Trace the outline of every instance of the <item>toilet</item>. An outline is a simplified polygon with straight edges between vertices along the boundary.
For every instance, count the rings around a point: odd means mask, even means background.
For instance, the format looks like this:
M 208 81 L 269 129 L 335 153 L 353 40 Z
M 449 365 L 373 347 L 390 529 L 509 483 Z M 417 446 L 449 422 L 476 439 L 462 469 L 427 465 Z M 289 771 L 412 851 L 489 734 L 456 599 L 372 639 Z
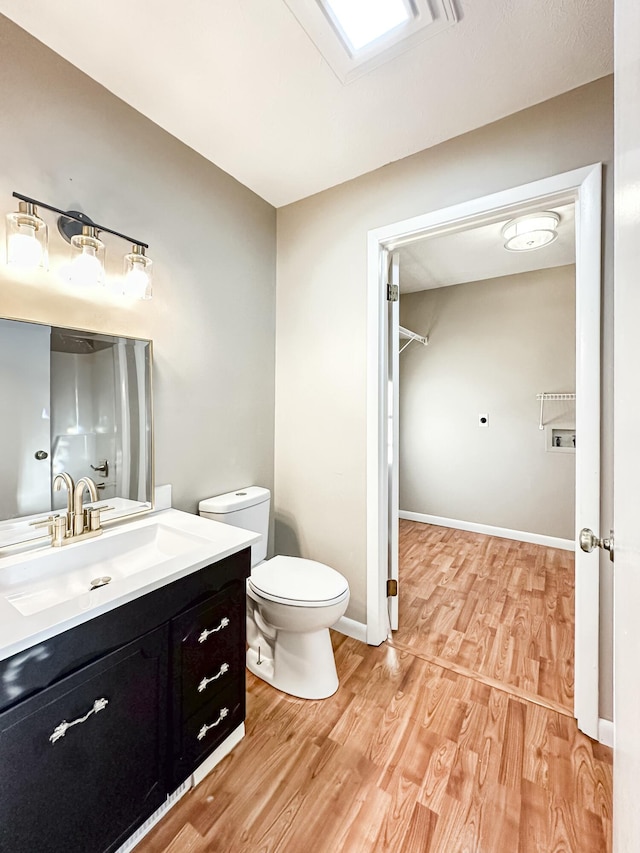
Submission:
M 262 540 L 251 548 L 251 577 L 247 580 L 247 668 L 255 675 L 283 692 L 305 699 L 324 699 L 335 693 L 339 685 L 329 630 L 345 613 L 349 600 L 349 583 L 339 572 L 324 564 L 304 558 L 276 556 L 266 561 L 270 503 L 270 490 L 255 486 L 200 501 L 199 508 L 200 516 L 263 534 Z

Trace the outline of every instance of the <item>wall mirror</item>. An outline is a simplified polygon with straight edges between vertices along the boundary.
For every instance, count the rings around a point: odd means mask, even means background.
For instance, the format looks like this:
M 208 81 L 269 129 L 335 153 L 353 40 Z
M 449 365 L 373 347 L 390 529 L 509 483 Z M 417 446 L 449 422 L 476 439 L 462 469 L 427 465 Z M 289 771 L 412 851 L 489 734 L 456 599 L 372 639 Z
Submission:
M 152 343 L 148 341 L 0 318 L 0 547 L 42 536 L 42 530 L 28 525 L 31 520 L 66 508 L 66 491 L 52 491 L 53 476 L 65 470 L 75 479 L 89 475 L 97 484 L 100 503 L 107 503 L 114 509 L 103 514 L 104 523 L 152 508 L 153 470 L 151 398 Z

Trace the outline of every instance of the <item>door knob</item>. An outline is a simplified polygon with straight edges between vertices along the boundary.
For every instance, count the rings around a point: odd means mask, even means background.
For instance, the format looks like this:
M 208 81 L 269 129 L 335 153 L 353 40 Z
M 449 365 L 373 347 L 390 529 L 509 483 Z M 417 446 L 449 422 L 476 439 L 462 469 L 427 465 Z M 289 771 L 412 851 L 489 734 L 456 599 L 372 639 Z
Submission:
M 614 544 L 613 531 L 610 531 L 609 538 L 599 539 L 590 528 L 583 528 L 580 533 L 579 542 L 581 548 L 584 552 L 591 553 L 597 546 L 609 552 L 610 560 L 614 561 Z

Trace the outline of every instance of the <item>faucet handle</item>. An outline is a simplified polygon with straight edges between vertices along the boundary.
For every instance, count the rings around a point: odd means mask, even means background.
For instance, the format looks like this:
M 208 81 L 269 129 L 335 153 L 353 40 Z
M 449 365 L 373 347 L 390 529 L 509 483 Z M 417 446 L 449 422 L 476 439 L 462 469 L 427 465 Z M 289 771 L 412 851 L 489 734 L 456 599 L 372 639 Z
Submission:
M 55 520 L 61 516 L 58 514 L 52 514 L 45 519 L 41 519 L 30 522 L 28 526 L 33 526 L 34 528 L 47 527 L 47 535 L 53 536 L 54 532 Z
M 57 546 L 62 545 L 69 535 L 69 529 L 66 515 L 54 514 L 45 519 L 30 522 L 30 526 L 38 527 L 47 527 L 47 535 L 52 537 L 52 544 Z
M 40 519 L 30 522 L 28 526 L 40 527 L 49 526 L 53 526 L 54 520 L 59 517 L 58 513 L 51 515 L 44 519 Z
M 100 530 L 101 512 L 107 511 L 115 509 L 115 507 L 107 506 L 87 506 L 84 511 L 85 523 L 85 527 L 90 531 Z

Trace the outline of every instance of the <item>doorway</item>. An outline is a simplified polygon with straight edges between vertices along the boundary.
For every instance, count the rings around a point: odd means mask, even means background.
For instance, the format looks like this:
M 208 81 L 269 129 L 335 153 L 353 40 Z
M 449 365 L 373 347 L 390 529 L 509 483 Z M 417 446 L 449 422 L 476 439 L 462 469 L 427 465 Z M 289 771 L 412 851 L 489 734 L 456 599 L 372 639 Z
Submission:
M 573 203 L 548 210 L 548 221 L 514 218 L 525 239 L 545 243 L 535 250 L 505 251 L 503 231 L 513 230 L 511 219 L 421 240 L 397 251 L 399 272 L 400 368 L 392 379 L 399 387 L 399 525 L 398 592 L 400 620 L 392 624 L 394 646 L 411 650 L 436 663 L 492 684 L 497 680 L 518 695 L 533 697 L 565 713 L 573 714 L 575 451 L 575 227 Z M 541 222 L 555 230 L 532 234 L 526 229 Z
M 390 413 L 393 401 L 393 383 L 388 383 L 388 365 L 393 352 L 397 309 L 386 297 L 394 295 L 388 275 L 392 253 L 425 238 L 450 234 L 511 218 L 515 215 L 575 203 L 576 219 L 576 434 L 580 436 L 576 449 L 576 506 L 574 534 L 598 516 L 599 506 L 600 245 L 601 165 L 594 165 L 377 229 L 369 234 L 369 286 L 368 519 L 368 641 L 377 645 L 390 631 L 387 607 L 387 580 L 398 577 L 393 525 L 388 522 L 397 514 L 397 491 L 389 474 L 389 460 L 397 461 L 397 445 Z M 580 728 L 592 737 L 598 737 L 598 594 L 599 572 L 597 555 L 576 552 L 575 714 Z

